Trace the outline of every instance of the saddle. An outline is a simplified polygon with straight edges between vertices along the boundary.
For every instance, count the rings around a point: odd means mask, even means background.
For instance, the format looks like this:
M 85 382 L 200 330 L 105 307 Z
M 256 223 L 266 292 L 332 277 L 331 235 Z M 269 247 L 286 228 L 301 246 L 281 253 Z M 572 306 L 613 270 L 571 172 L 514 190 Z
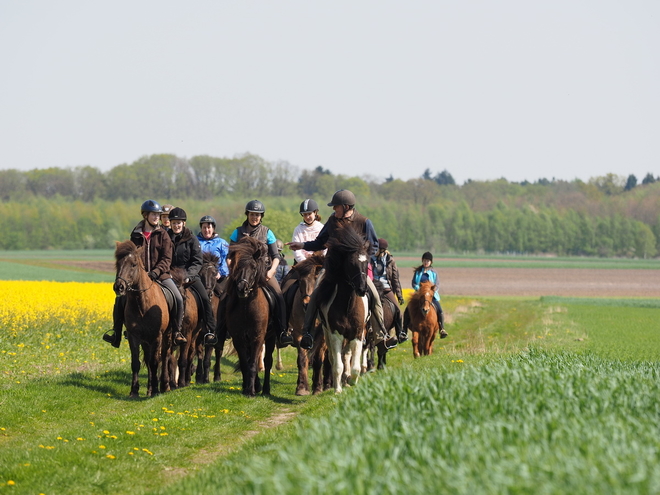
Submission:
M 176 300 L 173 293 L 169 288 L 164 285 L 159 281 L 156 281 L 160 287 L 167 302 L 168 310 L 172 315 L 175 311 Z

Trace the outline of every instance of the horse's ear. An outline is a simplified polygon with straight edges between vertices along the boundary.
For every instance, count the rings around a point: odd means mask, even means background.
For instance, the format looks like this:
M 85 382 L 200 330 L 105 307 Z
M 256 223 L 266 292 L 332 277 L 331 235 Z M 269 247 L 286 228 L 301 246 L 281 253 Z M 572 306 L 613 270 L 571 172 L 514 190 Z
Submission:
M 433 285 L 431 288 L 431 289 L 434 293 L 436 290 L 436 285 Z

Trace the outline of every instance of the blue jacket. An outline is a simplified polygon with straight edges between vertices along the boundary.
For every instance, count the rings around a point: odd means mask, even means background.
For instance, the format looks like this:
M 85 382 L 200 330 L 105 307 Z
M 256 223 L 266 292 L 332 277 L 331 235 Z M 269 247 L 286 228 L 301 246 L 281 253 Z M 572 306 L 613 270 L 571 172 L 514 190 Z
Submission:
M 214 254 L 219 257 L 218 270 L 221 276 L 225 277 L 229 275 L 229 271 L 226 260 L 227 260 L 229 246 L 227 242 L 216 234 L 210 239 L 205 239 L 200 232 L 197 236 L 203 253 L 204 252 L 208 252 Z
M 425 269 L 422 267 L 418 267 L 414 272 L 412 282 L 411 284 L 414 290 L 419 290 L 421 283 L 425 281 L 430 281 L 436 287 L 434 295 L 434 299 L 440 301 L 439 288 L 439 283 L 438 279 L 437 274 L 432 268 Z

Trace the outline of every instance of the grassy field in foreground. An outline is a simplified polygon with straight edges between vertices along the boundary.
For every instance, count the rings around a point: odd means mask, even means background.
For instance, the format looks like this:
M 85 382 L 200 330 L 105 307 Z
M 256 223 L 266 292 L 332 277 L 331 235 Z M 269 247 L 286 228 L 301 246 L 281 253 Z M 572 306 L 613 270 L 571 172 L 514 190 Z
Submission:
M 273 397 L 244 398 L 240 393 L 240 375 L 233 372 L 234 356 L 223 360 L 223 381 L 209 385 L 196 385 L 152 398 L 129 399 L 130 374 L 126 342 L 117 351 L 99 339 L 109 324 L 109 312 L 77 304 L 60 318 L 81 318 L 72 322 L 35 317 L 28 326 L 11 323 L 11 312 L 0 322 L 0 493 L 202 493 L 227 489 L 234 493 L 612 493 L 652 493 L 660 491 L 659 378 L 660 338 L 657 326 L 659 307 L 636 307 L 606 300 L 547 300 L 446 298 L 442 306 L 451 318 L 448 338 L 437 342 L 434 356 L 413 360 L 409 341 L 388 354 L 388 370 L 365 375 L 358 384 L 337 397 L 331 392 L 311 397 L 294 396 L 296 373 L 293 349 L 284 349 L 284 369 L 273 373 Z M 66 286 L 64 293 L 93 289 L 89 284 Z

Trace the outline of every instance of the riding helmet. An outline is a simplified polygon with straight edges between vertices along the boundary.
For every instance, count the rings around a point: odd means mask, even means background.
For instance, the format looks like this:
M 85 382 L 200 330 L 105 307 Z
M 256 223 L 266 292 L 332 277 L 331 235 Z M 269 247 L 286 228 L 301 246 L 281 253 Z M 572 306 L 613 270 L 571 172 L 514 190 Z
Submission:
M 317 202 L 312 199 L 305 199 L 300 205 L 300 213 L 308 213 L 318 211 L 319 208 Z
M 142 204 L 141 209 L 141 213 L 148 212 L 152 212 L 161 213 L 164 211 L 163 210 L 159 203 L 154 200 L 147 200 Z
M 378 245 L 379 249 L 384 250 L 385 250 L 388 248 L 388 244 L 387 240 L 383 239 L 384 238 L 379 238 L 378 241 Z
M 431 261 L 431 262 L 433 261 L 433 257 L 432 253 L 427 251 L 422 256 L 422 260 L 427 259 Z
M 245 211 L 246 216 L 249 212 L 257 213 L 261 213 L 262 217 L 265 215 L 265 207 L 261 201 L 255 199 L 250 201 L 246 204 Z
M 169 217 L 170 221 L 175 220 L 179 220 L 186 221 L 187 219 L 187 215 L 185 211 L 181 208 L 177 207 L 173 207 L 170 211 L 169 213 Z
M 279 239 L 278 240 L 277 238 L 276 243 L 277 250 L 281 252 L 283 250 L 284 246 L 283 242 Z
M 199 222 L 200 228 L 202 227 L 202 224 L 206 223 L 210 223 L 214 228 L 215 230 L 216 226 L 216 222 L 215 220 L 212 216 L 208 215 L 206 215 L 202 217 Z
M 163 205 L 162 206 L 162 211 L 161 215 L 168 215 L 174 206 L 170 204 L 165 204 Z
M 332 206 L 345 205 L 353 206 L 356 204 L 356 200 L 355 196 L 352 192 L 348 190 L 343 189 L 335 192 L 328 206 Z

